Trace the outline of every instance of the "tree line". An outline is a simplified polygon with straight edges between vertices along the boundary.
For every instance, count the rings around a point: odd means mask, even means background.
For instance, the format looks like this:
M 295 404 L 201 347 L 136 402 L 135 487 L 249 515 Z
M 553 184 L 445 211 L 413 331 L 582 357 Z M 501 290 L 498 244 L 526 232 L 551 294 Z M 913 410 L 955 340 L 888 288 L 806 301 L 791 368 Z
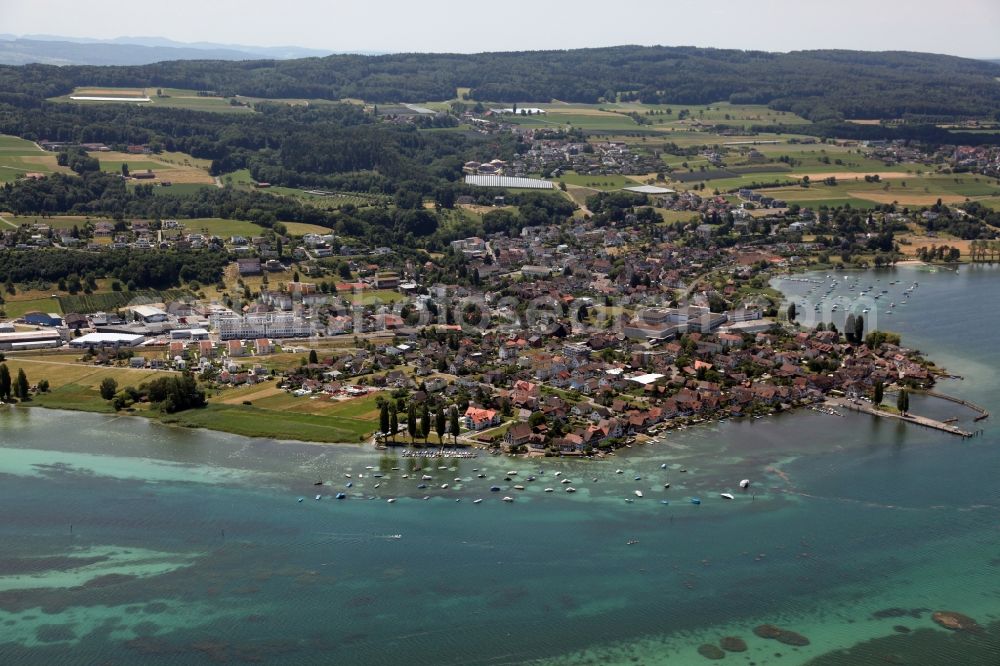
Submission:
M 996 63 L 926 53 L 819 50 L 778 53 L 685 47 L 621 46 L 595 49 L 467 54 L 396 54 L 380 56 L 336 55 L 323 58 L 234 62 L 182 61 L 118 67 L 30 65 L 0 68 L 0 102 L 15 106 L 33 104 L 39 99 L 68 93 L 77 86 L 173 87 L 215 91 L 222 96 L 242 95 L 269 98 L 358 98 L 377 103 L 451 99 L 457 87 L 468 87 L 470 99 L 503 102 L 547 102 L 553 99 L 584 103 L 633 99 L 648 103 L 703 104 L 726 100 L 735 103 L 767 104 L 817 120 L 843 118 L 897 118 L 907 116 L 995 115 L 1000 104 L 1000 92 L 993 81 L 1000 71 Z

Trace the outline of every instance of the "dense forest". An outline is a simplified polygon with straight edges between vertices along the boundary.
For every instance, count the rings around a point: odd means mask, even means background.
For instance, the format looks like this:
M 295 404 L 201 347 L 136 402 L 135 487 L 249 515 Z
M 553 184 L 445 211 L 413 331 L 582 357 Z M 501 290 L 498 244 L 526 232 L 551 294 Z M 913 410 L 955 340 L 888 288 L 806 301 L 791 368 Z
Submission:
M 25 252 L 6 250 L 0 252 L 0 279 L 6 282 L 22 283 L 34 280 L 55 281 L 70 275 L 115 278 L 130 289 L 165 289 L 180 286 L 183 282 L 197 281 L 203 284 L 218 283 L 229 258 L 225 252 L 174 251 L 140 254 L 128 251 L 86 252 L 52 249 L 41 251 Z
M 0 68 L 0 103 L 29 106 L 43 98 L 64 94 L 81 85 L 175 87 L 270 98 L 292 97 L 333 99 L 360 98 L 370 102 L 450 100 L 458 87 L 469 87 L 471 99 L 502 102 L 545 102 L 555 99 L 592 104 L 620 96 L 649 103 L 665 102 L 695 104 L 723 101 L 768 104 L 775 109 L 792 111 L 813 120 L 918 116 L 995 115 L 1000 107 L 1000 67 L 995 63 L 926 53 L 824 50 L 777 53 L 684 47 L 624 46 L 594 49 L 468 54 L 399 54 L 380 56 L 341 55 L 280 61 L 172 61 L 148 65 L 111 67 L 34 65 Z

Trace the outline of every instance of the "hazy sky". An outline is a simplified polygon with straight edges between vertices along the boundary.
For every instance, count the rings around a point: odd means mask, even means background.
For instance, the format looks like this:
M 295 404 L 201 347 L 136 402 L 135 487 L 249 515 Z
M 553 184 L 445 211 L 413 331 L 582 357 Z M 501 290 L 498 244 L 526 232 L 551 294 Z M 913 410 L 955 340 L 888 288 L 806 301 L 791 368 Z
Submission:
M 270 46 L 289 45 L 341 51 L 413 51 L 462 52 L 589 47 L 628 44 L 687 45 L 782 51 L 821 48 L 925 51 L 975 57 L 1000 57 L 1000 0 L 774 0 L 468 0 L 294 0 L 282 2 L 250 0 L 170 0 L 166 2 L 126 2 L 102 0 L 0 0 L 0 32 L 18 34 L 41 33 L 82 37 L 161 36 L 185 42 L 202 41 Z

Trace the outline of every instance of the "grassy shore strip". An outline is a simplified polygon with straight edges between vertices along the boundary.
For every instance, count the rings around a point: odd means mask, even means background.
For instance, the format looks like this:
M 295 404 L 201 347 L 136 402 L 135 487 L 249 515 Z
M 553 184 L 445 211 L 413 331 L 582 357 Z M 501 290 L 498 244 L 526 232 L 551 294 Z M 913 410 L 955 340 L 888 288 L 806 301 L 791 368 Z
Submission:
M 378 427 L 378 412 L 374 395 L 343 401 L 314 400 L 294 397 L 268 384 L 255 386 L 246 397 L 235 391 L 227 391 L 211 398 L 208 407 L 172 414 L 165 414 L 139 403 L 134 411 L 122 413 L 188 427 L 206 428 L 245 436 L 327 443 L 352 443 L 366 441 Z M 163 371 L 89 365 L 75 362 L 75 354 L 56 354 L 7 355 L 6 362 L 13 375 L 23 368 L 32 385 L 45 378 L 50 384 L 49 392 L 35 394 L 25 406 L 111 414 L 116 413 L 109 402 L 101 398 L 98 387 L 105 378 L 113 378 L 119 387 L 136 386 L 171 371 Z M 236 400 L 253 399 L 254 405 L 237 404 Z
M 359 434 L 358 429 L 351 424 L 345 425 L 339 418 L 298 413 L 281 413 L 242 405 L 210 404 L 204 408 L 169 414 L 147 409 L 139 409 L 129 412 L 115 412 L 109 402 L 82 395 L 76 386 L 69 393 L 58 390 L 38 396 L 20 406 L 143 417 L 166 424 L 192 428 L 202 428 L 249 437 L 299 441 L 313 443 L 364 443 L 368 437 L 367 433 Z

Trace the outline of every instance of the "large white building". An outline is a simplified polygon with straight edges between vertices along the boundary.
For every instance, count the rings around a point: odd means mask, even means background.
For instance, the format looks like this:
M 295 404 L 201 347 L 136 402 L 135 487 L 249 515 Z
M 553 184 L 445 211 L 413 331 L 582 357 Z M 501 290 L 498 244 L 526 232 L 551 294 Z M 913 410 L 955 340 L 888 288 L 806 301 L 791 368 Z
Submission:
M 218 332 L 221 340 L 243 339 L 309 337 L 312 333 L 312 328 L 309 322 L 302 318 L 291 313 L 283 312 L 273 312 L 241 316 L 233 312 L 215 312 L 210 317 L 210 323 Z
M 99 332 L 95 333 L 90 333 L 70 340 L 70 346 L 76 348 L 86 348 L 93 347 L 97 348 L 106 347 L 134 347 L 142 344 L 146 340 L 145 335 L 108 332 Z

